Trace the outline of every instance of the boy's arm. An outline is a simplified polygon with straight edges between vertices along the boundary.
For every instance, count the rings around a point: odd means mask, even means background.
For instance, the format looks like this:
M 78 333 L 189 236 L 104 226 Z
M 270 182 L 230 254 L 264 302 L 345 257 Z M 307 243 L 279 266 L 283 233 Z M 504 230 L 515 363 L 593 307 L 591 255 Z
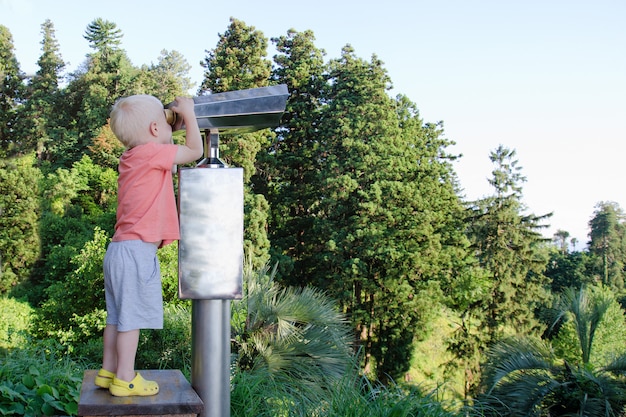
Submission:
M 176 102 L 177 104 L 170 109 L 182 116 L 186 131 L 186 138 L 185 145 L 179 145 L 174 162 L 176 164 L 183 164 L 197 160 L 201 158 L 203 154 L 203 146 L 202 139 L 196 118 L 195 116 L 193 99 L 189 98 L 177 97 Z

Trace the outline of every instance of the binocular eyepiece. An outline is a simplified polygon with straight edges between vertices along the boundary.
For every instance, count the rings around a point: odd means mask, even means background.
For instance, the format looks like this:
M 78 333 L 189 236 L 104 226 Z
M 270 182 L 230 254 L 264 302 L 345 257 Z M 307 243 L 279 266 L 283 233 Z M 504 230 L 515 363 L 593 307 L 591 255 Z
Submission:
M 168 124 L 173 126 L 176 124 L 177 118 L 177 114 L 173 111 L 171 109 L 165 108 L 164 111 L 165 117 Z

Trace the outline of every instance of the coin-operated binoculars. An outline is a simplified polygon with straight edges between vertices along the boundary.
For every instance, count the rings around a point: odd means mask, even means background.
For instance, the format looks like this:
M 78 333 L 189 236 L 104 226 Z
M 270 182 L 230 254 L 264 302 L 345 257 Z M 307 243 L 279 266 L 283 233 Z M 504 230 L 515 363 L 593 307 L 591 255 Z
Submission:
M 180 168 L 179 173 L 179 211 L 180 229 L 179 252 L 179 298 L 192 300 L 192 357 L 191 384 L 205 404 L 202 417 L 228 417 L 230 413 L 230 304 L 232 299 L 242 299 L 243 275 L 243 169 L 229 167 L 219 159 L 219 133 L 245 133 L 269 127 L 277 126 L 285 109 L 288 92 L 286 85 L 266 87 L 213 94 L 194 98 L 196 118 L 205 138 L 205 158 L 193 168 Z M 175 120 L 175 114 L 171 113 L 172 123 L 176 129 L 181 127 Z

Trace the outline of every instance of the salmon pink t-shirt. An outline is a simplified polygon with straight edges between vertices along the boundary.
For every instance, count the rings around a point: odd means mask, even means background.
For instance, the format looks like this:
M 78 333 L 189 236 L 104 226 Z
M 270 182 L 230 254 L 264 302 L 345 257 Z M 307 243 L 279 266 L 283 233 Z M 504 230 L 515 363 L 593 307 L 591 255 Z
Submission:
M 158 242 L 164 246 L 180 238 L 178 216 L 172 180 L 172 169 L 177 149 L 177 145 L 150 142 L 130 149 L 123 153 L 119 162 L 118 197 L 117 219 L 113 241 L 134 240 L 141 240 L 145 242 Z

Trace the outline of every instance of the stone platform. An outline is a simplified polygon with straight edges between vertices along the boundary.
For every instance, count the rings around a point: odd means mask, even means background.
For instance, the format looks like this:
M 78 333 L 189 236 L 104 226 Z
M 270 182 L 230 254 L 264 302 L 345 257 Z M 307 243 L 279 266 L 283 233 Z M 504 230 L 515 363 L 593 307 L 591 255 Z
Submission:
M 144 416 L 183 417 L 196 417 L 204 411 L 204 404 L 190 384 L 179 370 L 139 370 L 144 379 L 156 381 L 159 385 L 159 393 L 153 396 L 142 397 L 138 396 L 128 397 L 114 397 L 105 389 L 99 388 L 93 383 L 98 370 L 87 370 L 84 374 L 78 407 L 78 416 L 87 417 L 114 416 L 136 417 Z

